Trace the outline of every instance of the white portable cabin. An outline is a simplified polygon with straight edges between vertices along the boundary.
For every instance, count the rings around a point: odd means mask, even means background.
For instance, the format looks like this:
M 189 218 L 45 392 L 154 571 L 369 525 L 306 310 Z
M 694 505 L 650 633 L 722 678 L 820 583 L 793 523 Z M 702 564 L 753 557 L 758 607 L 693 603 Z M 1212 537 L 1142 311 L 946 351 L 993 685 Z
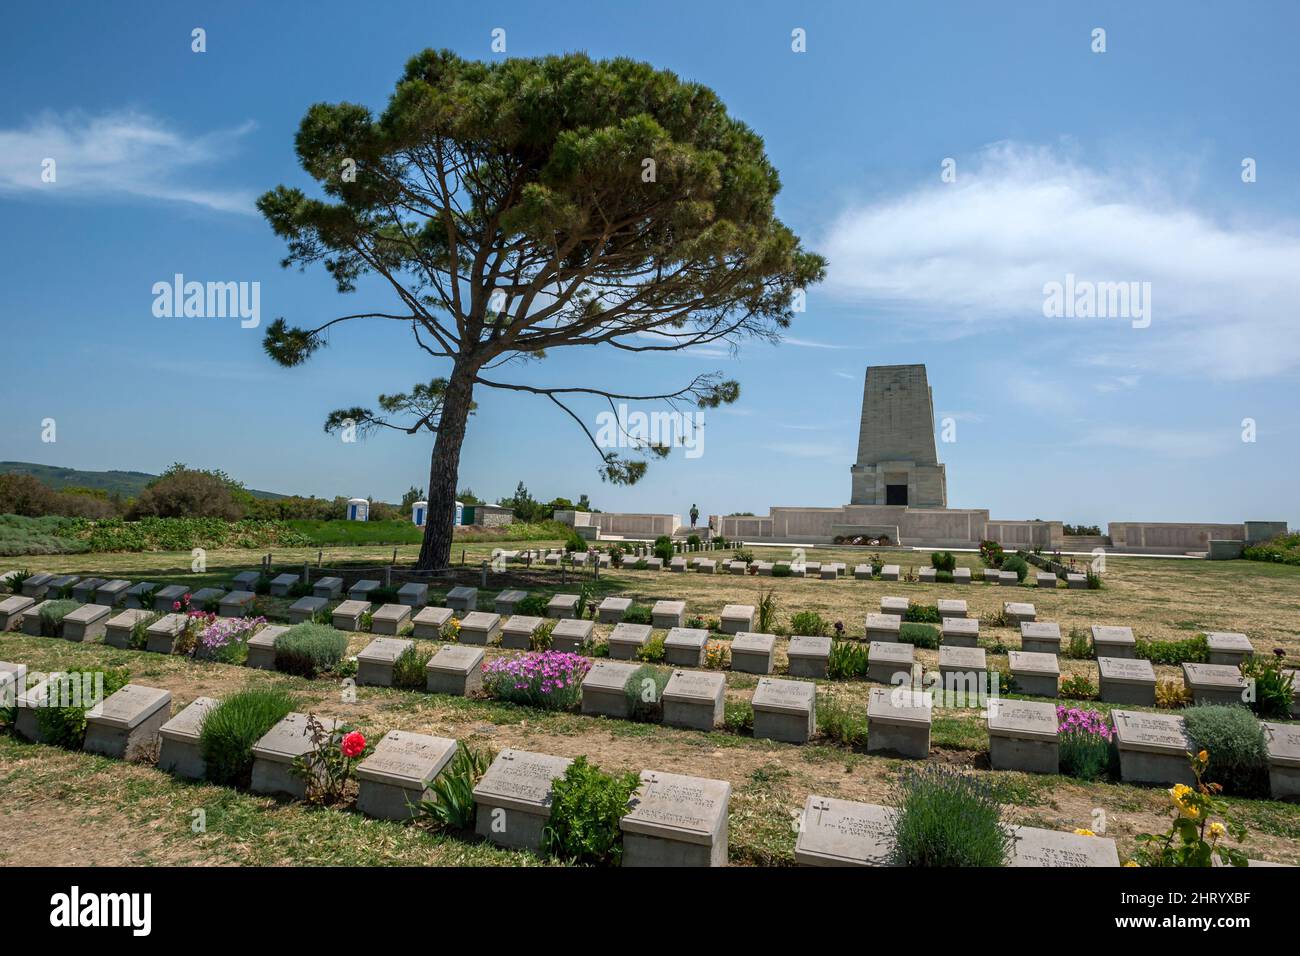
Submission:
M 348 500 L 347 509 L 347 516 L 348 520 L 359 521 L 368 521 L 369 502 L 365 499 L 359 498 L 353 498 Z
M 426 522 L 427 509 L 428 507 L 427 501 L 415 501 L 412 506 L 412 521 L 415 526 L 423 526 Z
M 456 501 L 454 504 L 454 525 L 459 526 L 463 524 L 463 514 L 464 506 L 462 502 Z

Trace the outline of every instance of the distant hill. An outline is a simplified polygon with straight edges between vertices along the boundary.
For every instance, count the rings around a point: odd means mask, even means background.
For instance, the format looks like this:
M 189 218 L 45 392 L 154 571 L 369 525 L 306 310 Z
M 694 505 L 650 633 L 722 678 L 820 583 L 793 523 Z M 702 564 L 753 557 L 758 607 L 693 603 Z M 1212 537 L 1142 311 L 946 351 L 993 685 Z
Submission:
M 102 490 L 110 494 L 116 493 L 128 498 L 137 497 L 149 483 L 159 476 L 135 471 L 90 471 L 24 462 L 2 461 L 0 465 L 0 473 L 13 473 L 31 475 L 56 491 L 69 487 L 81 487 Z M 251 489 L 247 490 L 255 497 L 274 500 L 287 497 L 281 494 Z

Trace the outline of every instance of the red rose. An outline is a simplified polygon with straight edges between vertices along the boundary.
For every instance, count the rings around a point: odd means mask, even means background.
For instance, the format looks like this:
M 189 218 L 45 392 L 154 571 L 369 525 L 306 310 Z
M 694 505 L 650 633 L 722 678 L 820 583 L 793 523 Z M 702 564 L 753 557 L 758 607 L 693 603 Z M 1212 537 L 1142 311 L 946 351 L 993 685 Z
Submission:
M 358 732 L 354 731 L 347 734 L 342 738 L 341 745 L 341 749 L 344 756 L 351 759 L 360 756 L 364 751 L 366 747 L 366 742 L 364 736 Z

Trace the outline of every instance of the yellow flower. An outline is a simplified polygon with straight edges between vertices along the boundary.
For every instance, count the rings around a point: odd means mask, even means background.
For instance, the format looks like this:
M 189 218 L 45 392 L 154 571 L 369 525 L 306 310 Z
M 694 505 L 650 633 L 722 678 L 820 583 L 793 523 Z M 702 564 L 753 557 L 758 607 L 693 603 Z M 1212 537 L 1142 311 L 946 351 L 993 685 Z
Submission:
M 1220 822 L 1215 821 L 1209 825 L 1209 832 L 1213 840 L 1217 840 L 1223 837 L 1226 833 L 1226 827 Z
M 1177 784 L 1169 790 L 1173 803 L 1182 815 L 1195 820 L 1199 815 L 1200 809 L 1189 801 L 1194 794 L 1193 789 L 1185 784 Z
M 1073 832 L 1077 835 L 1090 837 L 1097 836 L 1094 832 L 1088 829 L 1084 828 L 1076 828 Z
M 1140 867 L 1140 864 L 1133 860 L 1128 860 L 1122 865 L 1125 867 Z
M 1208 762 L 1208 751 L 1202 749 L 1197 755 L 1197 760 L 1201 762 Z

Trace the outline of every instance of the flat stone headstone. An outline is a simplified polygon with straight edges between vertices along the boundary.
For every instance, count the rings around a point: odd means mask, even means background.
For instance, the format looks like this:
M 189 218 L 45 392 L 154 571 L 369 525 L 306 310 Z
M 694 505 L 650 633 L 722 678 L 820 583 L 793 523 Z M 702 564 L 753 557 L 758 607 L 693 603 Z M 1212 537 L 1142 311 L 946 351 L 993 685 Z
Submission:
M 398 603 L 413 608 L 421 608 L 428 604 L 428 596 L 429 588 L 427 584 L 419 582 L 409 582 L 398 588 Z
M 856 564 L 853 572 L 855 580 L 870 580 L 873 575 L 873 570 L 871 565 L 867 564 Z
M 480 647 L 458 645 L 448 645 L 441 648 L 426 665 L 426 688 L 429 692 L 461 696 L 469 696 L 482 688 L 482 665 L 486 652 Z
M 805 803 L 795 849 L 795 862 L 800 866 L 837 867 L 888 866 L 894 842 L 894 825 L 891 810 L 882 806 L 815 795 L 810 795 Z
M 365 601 L 369 600 L 369 595 L 374 591 L 380 589 L 381 585 L 380 581 L 373 579 L 362 579 L 354 583 L 348 590 L 348 599 L 355 601 Z
M 1011 676 L 1020 692 L 1027 695 L 1054 698 L 1058 696 L 1060 672 L 1058 657 L 1054 654 L 1038 652 L 1008 651 L 1008 657 Z
M 159 729 L 171 716 L 171 695 L 169 691 L 136 684 L 127 684 L 116 692 L 86 711 L 86 733 L 83 746 L 85 752 L 121 759 L 134 759 L 150 751 L 157 738 Z
M 1153 666 L 1149 660 L 1134 658 L 1112 658 L 1102 657 L 1097 660 L 1099 676 L 1099 696 L 1102 701 L 1143 706 L 1155 706 L 1156 677 Z
M 189 589 L 181 585 L 168 585 L 158 590 L 154 596 L 153 610 L 160 613 L 166 613 L 183 610 L 175 605 L 180 604 L 185 595 L 189 593 Z
M 1056 589 L 1058 585 L 1058 581 L 1057 576 L 1053 573 L 1040 571 L 1036 573 L 1036 584 L 1039 589 Z
M 766 675 L 772 673 L 776 635 L 744 631 L 737 634 L 731 642 L 731 670 L 739 672 Z
M 697 671 L 675 670 L 670 678 L 662 693 L 663 723 L 667 725 L 709 731 L 722 724 L 724 713 L 725 676 L 719 673 Z
M 290 630 L 288 626 L 280 625 L 264 626 L 249 638 L 246 645 L 246 651 L 245 666 L 256 669 L 271 670 L 276 670 L 276 642 L 279 636 Z
M 546 617 L 556 619 L 575 618 L 577 614 L 577 606 L 581 596 L 574 594 L 556 594 L 548 602 L 546 608 Z
M 753 736 L 760 739 L 769 739 L 798 744 L 806 743 L 816 731 L 815 705 L 816 686 L 813 682 L 765 677 L 760 679 L 751 700 L 754 715 Z
M 536 616 L 514 615 L 504 622 L 501 628 L 501 645 L 502 649 L 527 650 L 531 649 L 533 636 L 545 619 Z
M 687 561 L 685 557 L 677 556 L 670 559 L 668 567 L 670 572 L 683 573 L 687 570 Z
M 774 562 L 759 561 L 755 565 L 756 571 L 759 576 L 772 576 L 774 567 Z
M 225 617 L 243 617 L 250 611 L 257 596 L 252 591 L 231 591 L 222 598 L 219 605 L 219 615 Z
M 198 697 L 179 713 L 164 723 L 158 730 L 160 746 L 157 766 L 159 770 L 188 779 L 200 780 L 206 777 L 206 764 L 202 755 L 200 737 L 203 720 L 220 701 L 209 697 Z
M 1018 586 L 1020 582 L 1018 576 L 1015 572 L 1007 571 L 997 571 L 998 579 L 998 583 L 1003 586 Z
M 1032 622 L 1036 620 L 1036 609 L 1033 604 L 1025 602 L 1004 602 L 1003 609 L 1005 614 L 1014 624 L 1021 625 L 1027 622 Z
M 495 613 L 474 611 L 462 617 L 459 639 L 462 644 L 485 645 L 494 643 L 500 634 L 501 616 Z
M 140 582 L 131 586 L 126 592 L 124 601 L 127 608 L 144 609 L 148 610 L 153 608 L 143 608 L 143 602 L 146 596 L 160 586 L 151 582 Z
M 514 589 L 509 589 L 499 592 L 494 599 L 494 611 L 504 617 L 514 615 L 516 607 L 528 598 L 528 593 L 522 590 Z
M 478 593 L 478 588 L 466 586 L 457 586 L 450 589 L 446 595 L 445 606 L 462 615 L 467 614 L 476 610 Z
M 538 850 L 542 844 L 544 827 L 550 819 L 552 783 L 555 779 L 564 775 L 571 761 L 566 758 L 505 748 L 495 759 L 473 790 L 476 807 L 476 833 L 489 841 L 509 848 Z
M 261 577 L 261 572 L 251 570 L 238 573 L 231 578 L 231 585 L 230 590 L 235 591 L 254 591 L 257 583 Z
M 299 583 L 300 575 L 288 573 L 283 573 L 273 578 L 270 583 L 270 595 L 278 597 L 284 597 L 288 596 L 290 589 Z
M 1113 709 L 1110 714 L 1121 765 L 1121 777 L 1125 782 L 1154 784 L 1167 786 L 1175 783 L 1196 784 L 1188 762 L 1188 754 L 1194 747 L 1186 732 L 1183 718 L 1172 715 Z
M 697 667 L 703 666 L 708 638 L 708 632 L 701 628 L 672 627 L 669 631 L 664 640 L 665 662 L 674 666 Z
M 66 615 L 63 619 L 61 636 L 68 641 L 87 642 L 96 640 L 104 636 L 108 619 L 113 612 L 110 607 L 92 604 L 84 604 Z
M 41 636 L 42 630 L 41 612 L 48 604 L 52 603 L 52 599 L 44 599 L 21 611 L 20 626 L 23 633 L 32 636 Z
M 972 580 L 971 568 L 960 567 L 953 571 L 953 580 L 955 584 L 970 584 Z
M 131 582 L 123 579 L 114 579 L 102 583 L 97 589 L 95 595 L 95 603 L 115 607 L 125 600 L 127 592 L 132 586 Z
M 648 557 L 644 559 L 648 570 L 658 572 L 663 570 L 663 562 L 661 558 L 657 557 Z
M 954 618 L 966 618 L 968 614 L 968 608 L 967 601 L 960 599 L 942 599 L 937 602 L 937 606 L 941 619 Z
M 1067 585 L 1067 589 L 1088 589 L 1088 584 L 1087 577 L 1083 574 L 1071 573 L 1066 575 Z
M 868 658 L 867 679 L 873 681 L 886 684 L 895 683 L 901 673 L 906 675 L 909 681 L 915 657 L 915 647 L 911 644 L 889 641 L 870 641 L 868 649 Z
M 1119 867 L 1119 860 L 1115 842 L 1107 838 L 1016 825 L 1013 829 L 1014 842 L 1008 865 L 1014 867 Z
M 58 682 L 62 675 L 55 673 L 47 675 L 45 679 L 23 688 L 19 685 L 15 706 L 14 730 L 20 737 L 36 743 L 47 743 L 46 734 L 42 731 L 37 715 L 40 708 L 46 705 L 52 691 L 57 695 Z
M 357 809 L 365 815 L 376 819 L 399 820 L 412 819 L 420 814 L 420 802 L 430 797 L 430 784 L 454 757 L 458 744 L 452 739 L 402 731 L 390 731 L 381 739 L 372 752 L 354 769 L 358 783 Z
M 927 584 L 932 584 L 937 582 L 937 573 L 935 568 L 931 567 L 926 567 L 919 570 L 919 577 L 920 583 Z
M 889 596 L 885 596 L 880 599 L 880 614 L 893 615 L 901 617 L 906 614 L 909 609 L 910 603 L 908 599 L 899 597 Z
M 15 595 L 6 598 L 0 602 L 0 632 L 12 630 L 21 625 L 24 612 L 33 607 L 37 603 L 34 598 L 23 595 Z
M 201 588 L 191 594 L 190 609 L 197 611 L 204 611 L 210 603 L 218 607 L 221 599 L 228 593 L 221 588 Z
M 984 648 L 949 645 L 942 645 L 939 650 L 939 670 L 944 679 L 943 684 L 946 690 L 949 684 L 947 677 L 950 672 L 962 675 L 985 675 L 987 671 L 987 658 Z
M 51 596 L 58 597 L 66 590 L 72 589 L 80 580 L 79 576 L 68 574 L 56 575 L 46 582 L 48 589 L 46 596 Z
M 584 714 L 604 716 L 627 720 L 631 715 L 631 703 L 626 692 L 627 682 L 640 666 L 626 661 L 596 660 L 582 681 L 582 697 L 581 710 Z
M 1095 657 L 1130 658 L 1136 657 L 1136 642 L 1131 628 L 1122 626 L 1103 626 L 1093 625 L 1091 628 Z
M 187 615 L 176 613 L 167 614 L 148 626 L 146 630 L 146 650 L 154 653 L 169 654 L 173 652 L 175 639 L 186 629 L 189 620 Z
M 453 617 L 453 612 L 450 608 L 440 607 L 425 607 L 413 617 L 413 636 L 418 639 L 441 640 L 443 636 L 443 629 Z
M 1021 635 L 1021 646 L 1023 651 L 1046 653 L 1058 655 L 1061 647 L 1061 634 L 1059 624 L 1054 622 L 1022 621 L 1019 626 Z
M 579 654 L 589 649 L 593 640 L 594 622 L 590 620 L 565 618 L 558 621 L 553 628 L 551 635 L 551 649 L 556 651 Z
M 141 609 L 127 609 L 113 616 L 106 622 L 104 637 L 105 644 L 122 649 L 129 649 L 131 642 L 131 637 L 136 624 L 152 616 L 152 612 Z
M 622 621 L 624 615 L 631 606 L 632 602 L 630 598 L 614 596 L 610 596 L 603 599 L 600 603 L 597 610 L 597 620 L 603 624 L 617 624 Z
M 730 574 L 735 575 L 747 575 L 749 566 L 748 562 L 736 560 L 728 562 L 727 567 Z
M 633 624 L 624 622 L 616 625 L 607 639 L 611 659 L 631 660 L 636 658 L 637 654 L 646 644 L 651 637 L 652 629 L 650 625 Z
M 1193 663 L 1182 663 L 1184 683 L 1192 696 L 1194 704 L 1242 704 L 1246 685 L 1245 679 L 1237 666 Z
M 72 590 L 72 599 L 84 604 L 95 604 L 95 595 L 99 587 L 106 583 L 106 579 L 97 577 L 89 577 L 80 579 Z
M 1238 666 L 1254 654 L 1253 646 L 1245 634 L 1230 632 L 1212 632 L 1206 635 L 1209 652 L 1209 663 L 1213 665 L 1225 665 Z
M 922 759 L 929 755 L 932 702 L 932 697 L 928 694 L 903 687 L 872 687 L 868 699 L 868 728 L 867 751 L 891 753 L 906 757 Z
M 336 606 L 331 615 L 332 626 L 339 630 L 350 631 L 354 632 L 360 630 L 362 617 L 371 610 L 370 602 L 349 599 Z
M 977 647 L 979 638 L 979 622 L 977 618 L 942 618 L 940 627 L 942 644 L 961 647 Z
M 390 637 L 382 637 L 371 641 L 357 656 L 358 668 L 356 684 L 389 687 L 393 686 L 394 665 L 399 657 L 406 651 L 415 646 L 412 640 Z
M 1300 796 L 1300 725 L 1271 722 L 1263 722 L 1267 746 L 1271 795 L 1274 800 L 1294 800 Z
M 623 867 L 721 867 L 727 864 L 729 802 L 732 788 L 729 782 L 648 770 L 641 773 L 641 786 L 631 800 L 629 812 L 620 820 L 624 847 L 622 861 Z
M 866 616 L 865 623 L 865 638 L 870 641 L 891 642 L 898 642 L 901 628 L 901 616 L 895 614 L 879 613 L 871 613 Z
M 698 573 L 716 574 L 716 561 L 712 559 L 702 558 L 695 561 L 695 568 Z
M 26 691 L 25 683 L 27 672 L 27 665 L 19 663 L 0 661 L 0 708 L 7 708 L 15 706 L 19 695 Z
M 254 792 L 268 795 L 285 794 L 302 800 L 306 795 L 306 781 L 293 772 L 294 760 L 312 753 L 315 748 L 310 732 L 308 714 L 291 712 L 258 740 L 252 749 L 254 759 L 250 789 Z M 318 718 L 327 733 L 337 728 L 339 721 L 333 718 Z
M 314 621 L 324 616 L 329 601 L 325 597 L 308 596 L 298 599 L 289 609 L 289 617 L 290 623 L 294 624 Z
M 336 600 L 341 596 L 344 584 L 342 577 L 328 576 L 317 579 L 313 585 L 313 597 L 322 598 L 328 600 Z
M 792 637 L 787 648 L 788 672 L 791 677 L 826 678 L 827 670 L 832 643 L 831 638 L 824 636 L 801 635 Z
M 727 604 L 723 609 L 720 620 L 721 633 L 734 635 L 743 632 L 749 631 L 754 627 L 755 609 L 752 605 Z
M 411 607 L 403 604 L 385 604 L 373 612 L 371 620 L 371 632 L 377 634 L 396 636 L 410 623 L 411 615 Z
M 1059 772 L 1058 718 L 1055 704 L 1043 702 L 1000 699 L 988 701 L 987 710 L 988 716 L 987 725 L 990 741 L 990 762 L 993 769 L 1055 774 Z
M 685 621 L 686 605 L 684 601 L 676 600 L 659 600 L 652 606 L 652 621 L 653 627 L 663 629 L 683 626 Z
M 881 580 L 892 581 L 898 581 L 900 578 L 900 567 L 896 564 L 887 564 L 882 567 L 880 576 Z
M 31 575 L 24 580 L 20 588 L 22 595 L 30 597 L 36 600 L 42 600 L 49 589 L 49 582 L 54 579 L 54 575 L 42 572 Z

